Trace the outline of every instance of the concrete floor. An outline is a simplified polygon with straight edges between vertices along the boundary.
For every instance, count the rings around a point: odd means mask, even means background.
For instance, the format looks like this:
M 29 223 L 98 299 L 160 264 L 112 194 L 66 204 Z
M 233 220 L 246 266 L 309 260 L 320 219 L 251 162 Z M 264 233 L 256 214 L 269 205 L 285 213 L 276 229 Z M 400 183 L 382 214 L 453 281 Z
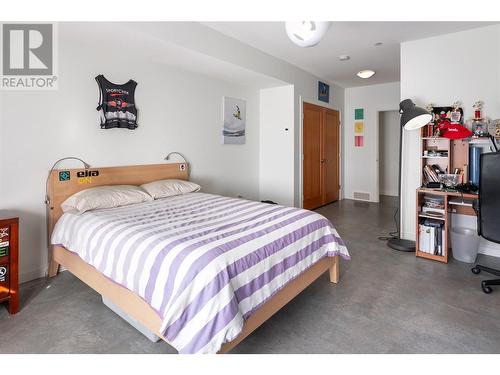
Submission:
M 396 252 L 386 247 L 377 237 L 393 230 L 394 199 L 384 199 L 382 205 L 345 200 L 317 210 L 332 221 L 348 245 L 353 260 L 341 263 L 341 282 L 337 285 L 330 284 L 326 273 L 239 345 L 232 353 L 500 353 L 500 287 L 488 296 L 481 291 L 480 280 L 489 276 L 482 274 L 477 276 L 470 273 L 470 266 L 452 260 L 448 265 L 417 258 L 412 254 Z M 0 308 L 0 353 L 174 353 L 173 349 L 163 342 L 153 344 L 101 303 L 100 296 L 66 271 L 51 281 L 42 279 L 21 285 L 21 312 L 15 316 L 9 316 L 4 308 Z M 500 259 L 483 256 L 478 259 L 484 264 L 500 267 Z

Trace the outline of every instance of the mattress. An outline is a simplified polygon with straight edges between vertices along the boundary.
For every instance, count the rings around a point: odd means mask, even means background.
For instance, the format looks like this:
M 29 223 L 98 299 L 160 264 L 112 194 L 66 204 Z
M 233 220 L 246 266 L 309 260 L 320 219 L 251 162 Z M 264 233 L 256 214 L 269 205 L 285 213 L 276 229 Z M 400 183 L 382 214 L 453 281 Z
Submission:
M 63 214 L 54 229 L 50 243 L 69 249 L 110 279 L 139 295 L 159 314 L 162 324 L 160 331 L 168 342 L 181 353 L 216 353 L 223 344 L 237 337 L 248 317 L 285 285 L 324 257 L 340 256 L 349 260 L 348 250 L 332 224 L 324 217 L 312 211 L 202 193 L 190 193 L 184 195 L 116 208 L 95 210 L 79 215 L 67 213 Z

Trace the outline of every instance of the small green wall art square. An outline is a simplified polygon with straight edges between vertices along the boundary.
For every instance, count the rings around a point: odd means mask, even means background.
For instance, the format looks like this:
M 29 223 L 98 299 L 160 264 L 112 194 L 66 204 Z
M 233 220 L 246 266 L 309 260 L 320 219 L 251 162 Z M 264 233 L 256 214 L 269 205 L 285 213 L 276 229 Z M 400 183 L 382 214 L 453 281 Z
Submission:
M 323 82 L 319 81 L 318 82 L 318 100 L 328 103 L 329 103 L 329 85 Z
M 364 118 L 364 109 L 362 108 L 357 108 L 354 110 L 354 114 L 355 120 L 363 120 Z

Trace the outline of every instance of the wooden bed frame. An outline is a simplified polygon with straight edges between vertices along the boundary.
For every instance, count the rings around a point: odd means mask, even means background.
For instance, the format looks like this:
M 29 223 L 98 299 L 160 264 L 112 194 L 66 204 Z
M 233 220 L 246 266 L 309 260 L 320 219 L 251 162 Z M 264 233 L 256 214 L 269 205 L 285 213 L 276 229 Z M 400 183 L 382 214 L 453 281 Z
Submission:
M 92 187 L 107 185 L 120 185 L 124 184 L 139 185 L 156 180 L 170 178 L 188 180 L 188 163 L 172 163 L 134 166 L 56 170 L 52 171 L 49 177 L 49 187 L 48 192 L 49 202 L 47 208 L 48 222 L 48 234 L 51 235 L 55 224 L 62 214 L 60 206 L 63 201 L 74 193 Z M 161 318 L 140 296 L 110 280 L 74 253 L 58 246 L 51 246 L 49 252 L 49 277 L 56 276 L 61 265 L 100 294 L 107 298 L 130 316 L 168 343 L 159 332 L 161 324 Z M 329 270 L 331 283 L 337 283 L 339 279 L 339 256 L 322 259 L 284 287 L 263 305 L 246 321 L 242 331 L 236 339 L 223 345 L 219 353 L 224 353 L 228 352 L 325 272 Z

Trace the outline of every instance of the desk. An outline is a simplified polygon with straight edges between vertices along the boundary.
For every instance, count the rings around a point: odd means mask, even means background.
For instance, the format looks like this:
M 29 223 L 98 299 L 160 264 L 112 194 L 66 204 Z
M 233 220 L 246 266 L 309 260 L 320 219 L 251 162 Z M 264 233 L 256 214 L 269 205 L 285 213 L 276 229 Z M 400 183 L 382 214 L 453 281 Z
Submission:
M 438 189 L 418 188 L 416 196 L 416 256 L 441 262 L 446 263 L 448 262 L 450 246 L 448 242 L 449 232 L 449 214 L 453 213 L 469 215 L 475 215 L 475 212 L 471 206 L 450 204 L 450 200 L 455 201 L 457 197 L 459 201 L 467 202 L 471 202 L 478 199 L 478 194 L 470 193 L 451 192 Z M 428 219 L 443 223 L 443 255 L 436 255 L 421 251 L 420 252 L 419 235 L 419 227 L 420 221 Z M 442 197 L 444 202 L 444 211 L 445 213 L 442 218 L 435 217 L 426 215 L 420 211 L 425 197 L 426 196 Z

